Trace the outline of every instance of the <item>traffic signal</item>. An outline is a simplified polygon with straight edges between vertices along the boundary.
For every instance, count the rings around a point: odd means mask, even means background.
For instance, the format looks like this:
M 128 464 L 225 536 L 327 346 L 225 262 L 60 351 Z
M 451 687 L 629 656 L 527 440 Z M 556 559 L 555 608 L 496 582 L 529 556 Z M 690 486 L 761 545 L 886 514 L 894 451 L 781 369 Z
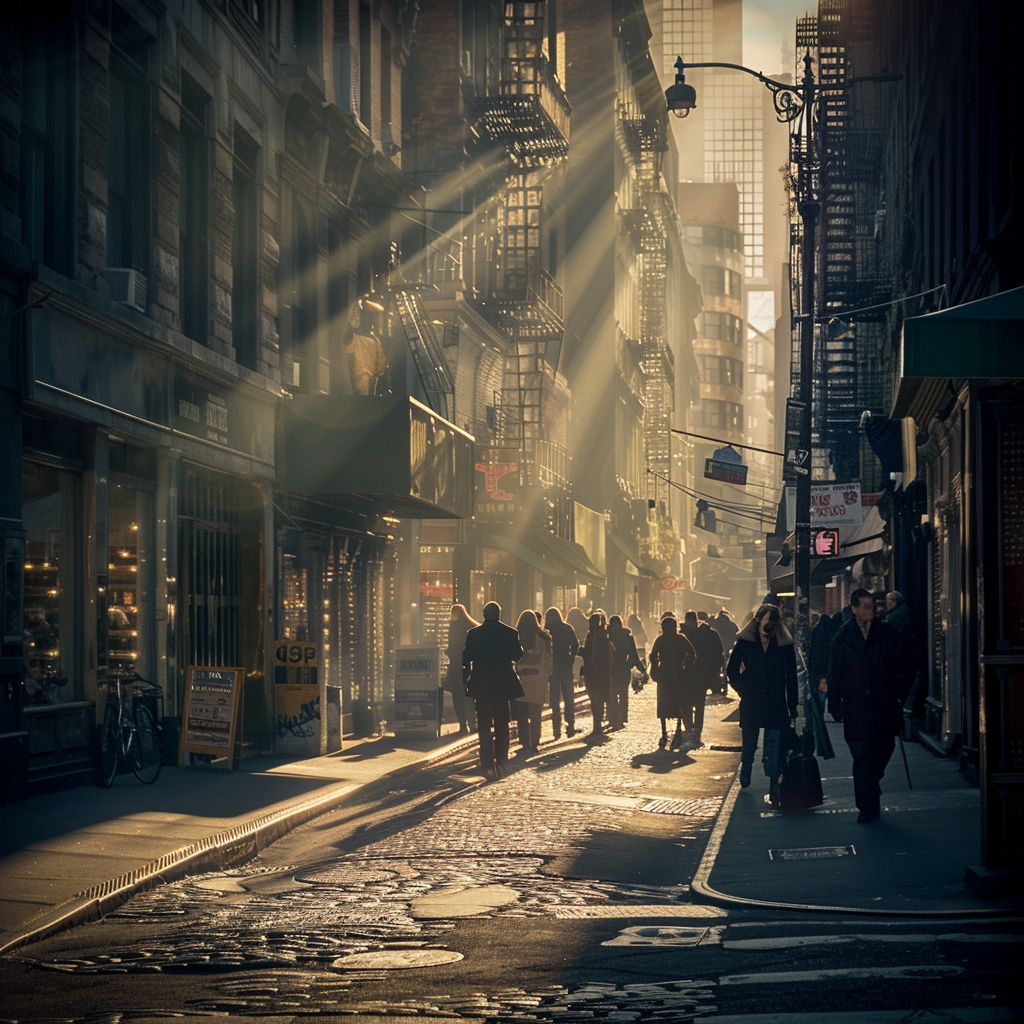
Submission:
M 697 511 L 694 526 L 699 529 L 714 533 L 717 532 L 717 525 L 715 512 L 709 510 L 708 502 L 702 499 L 698 499 L 696 503 Z

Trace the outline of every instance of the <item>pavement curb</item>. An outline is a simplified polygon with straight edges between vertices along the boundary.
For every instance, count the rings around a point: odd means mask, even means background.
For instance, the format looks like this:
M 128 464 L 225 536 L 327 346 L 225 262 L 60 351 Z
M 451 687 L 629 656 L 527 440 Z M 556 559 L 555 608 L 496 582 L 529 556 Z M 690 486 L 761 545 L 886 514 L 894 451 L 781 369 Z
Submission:
M 703 856 L 691 882 L 690 890 L 713 903 L 730 906 L 822 914 L 837 914 L 878 918 L 936 919 L 978 919 L 1020 916 L 1020 910 L 1007 908 L 986 908 L 947 910 L 894 910 L 780 902 L 741 897 L 721 892 L 711 886 L 710 877 L 719 853 L 741 786 L 738 773 L 720 810 Z
M 339 806 L 354 794 L 370 785 L 414 768 L 429 768 L 476 744 L 477 735 L 471 734 L 425 754 L 422 758 L 409 762 L 364 783 L 340 783 L 319 797 L 287 806 L 276 812 L 261 815 L 166 854 L 140 867 L 87 889 L 21 925 L 19 933 L 0 943 L 0 957 L 20 947 L 78 925 L 100 919 L 137 893 L 191 874 L 232 868 L 248 862 L 269 845 L 295 828 Z

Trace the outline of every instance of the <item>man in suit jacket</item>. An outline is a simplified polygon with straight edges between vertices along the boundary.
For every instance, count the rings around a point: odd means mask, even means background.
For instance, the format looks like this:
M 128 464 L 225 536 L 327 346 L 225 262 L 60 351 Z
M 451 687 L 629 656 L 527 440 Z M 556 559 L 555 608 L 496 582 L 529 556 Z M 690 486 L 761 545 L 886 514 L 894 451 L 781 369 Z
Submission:
M 474 699 L 477 711 L 481 766 L 486 776 L 492 779 L 501 777 L 508 759 L 509 739 L 510 701 L 525 695 L 514 665 L 525 655 L 518 632 L 515 628 L 500 621 L 501 607 L 495 602 L 489 602 L 483 609 L 484 622 L 468 631 L 462 657 L 464 678 L 468 695 Z

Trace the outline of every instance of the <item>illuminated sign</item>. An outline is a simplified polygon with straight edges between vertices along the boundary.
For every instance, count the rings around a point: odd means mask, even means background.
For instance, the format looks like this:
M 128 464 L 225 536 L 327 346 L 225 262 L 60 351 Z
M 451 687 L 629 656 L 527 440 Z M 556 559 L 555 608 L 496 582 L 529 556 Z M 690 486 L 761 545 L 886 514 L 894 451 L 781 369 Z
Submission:
M 839 548 L 840 544 L 838 529 L 820 529 L 813 532 L 812 543 L 813 555 L 821 557 L 834 557 L 840 554 Z

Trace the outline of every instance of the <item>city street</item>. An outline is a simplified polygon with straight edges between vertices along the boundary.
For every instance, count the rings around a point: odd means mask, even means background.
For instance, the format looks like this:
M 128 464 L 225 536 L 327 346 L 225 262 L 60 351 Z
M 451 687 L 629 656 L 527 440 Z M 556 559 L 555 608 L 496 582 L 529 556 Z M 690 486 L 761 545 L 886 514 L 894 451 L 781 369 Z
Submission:
M 736 701 L 708 705 L 704 748 L 690 753 L 659 751 L 652 687 L 632 700 L 629 726 L 596 742 L 550 741 L 530 759 L 515 758 L 505 780 L 485 783 L 469 753 L 368 786 L 357 799 L 298 827 L 238 869 L 193 876 L 140 893 L 103 919 L 14 950 L 0 962 L 4 1021 L 137 1022 L 160 1019 L 290 1020 L 303 1016 L 388 1019 L 402 1016 L 457 1021 L 682 1021 L 703 1018 L 759 1024 L 770 1021 L 1002 1021 L 1019 1015 L 1020 918 L 844 916 L 714 904 L 690 891 L 739 764 Z

